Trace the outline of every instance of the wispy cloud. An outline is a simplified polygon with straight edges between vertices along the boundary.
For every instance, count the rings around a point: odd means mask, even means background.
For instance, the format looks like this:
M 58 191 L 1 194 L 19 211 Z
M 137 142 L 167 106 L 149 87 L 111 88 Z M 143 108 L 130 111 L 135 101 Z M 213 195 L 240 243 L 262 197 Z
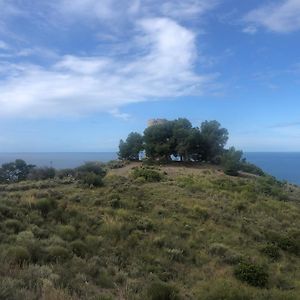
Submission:
M 5 7 L 1 14 L 11 15 L 18 12 L 21 4 L 24 18 L 37 14 L 55 20 L 63 22 L 72 29 L 73 23 L 98 22 L 106 24 L 102 26 L 91 26 L 94 36 L 109 36 L 111 41 L 118 40 L 118 48 L 128 48 L 127 53 L 99 53 L 93 50 L 80 54 L 71 52 L 66 55 L 60 55 L 52 50 L 39 45 L 28 47 L 11 49 L 0 56 L 8 60 L 0 62 L 0 116 L 41 117 L 50 116 L 82 115 L 97 112 L 108 112 L 118 117 L 128 117 L 119 110 L 127 104 L 201 94 L 207 90 L 214 78 L 214 74 L 199 74 L 194 67 L 198 57 L 196 45 L 196 32 L 180 22 L 184 19 L 199 16 L 214 6 L 217 1 L 197 0 L 152 1 L 80 0 L 56 0 L 49 4 L 39 3 L 35 11 L 30 11 L 30 4 L 13 0 L 6 6 L 7 1 L 0 1 L 0 6 Z M 48 57 L 47 64 L 42 64 L 27 58 L 41 56 Z M 119 34 L 127 35 L 130 27 L 130 35 L 125 39 L 119 39 Z M 2 49 L 9 46 L 3 42 Z M 40 24 L 40 31 L 45 28 Z
M 123 59 L 99 56 L 79 56 L 69 55 L 61 57 L 52 65 L 47 68 L 36 64 L 10 63 L 2 64 L 2 76 L 5 76 L 0 83 L 0 95 L 1 115 L 38 117 L 66 115 L 78 115 L 87 114 L 99 111 L 108 112 L 118 116 L 125 117 L 118 109 L 127 104 L 193 94 L 201 94 L 211 79 L 211 75 L 201 76 L 194 71 L 194 64 L 196 57 L 195 34 L 169 18 L 152 18 L 150 19 L 141 19 L 136 26 L 139 37 L 137 46 L 142 54 L 129 60 Z
M 300 0 L 278 0 L 270 4 L 265 4 L 258 8 L 251 11 L 246 15 L 244 19 L 251 27 L 247 26 L 244 32 L 253 33 L 253 30 L 247 30 L 247 28 L 263 27 L 268 30 L 279 33 L 286 33 L 300 30 Z
M 283 128 L 298 127 L 300 126 L 300 121 L 296 121 L 294 122 L 288 122 L 278 123 L 270 126 L 269 128 Z

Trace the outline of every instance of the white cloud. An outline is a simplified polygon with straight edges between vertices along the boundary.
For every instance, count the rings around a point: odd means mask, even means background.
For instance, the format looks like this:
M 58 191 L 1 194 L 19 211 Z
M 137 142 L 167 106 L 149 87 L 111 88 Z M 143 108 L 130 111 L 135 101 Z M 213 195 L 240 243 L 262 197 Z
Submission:
M 202 14 L 215 7 L 219 0 L 163 0 L 165 1 L 157 0 L 131 0 L 133 1 L 124 0 L 56 0 L 55 4 L 57 8 L 57 10 L 67 15 L 76 16 L 81 16 L 89 19 L 95 17 L 100 20 L 108 20 L 117 19 L 122 20 L 125 18 L 129 18 L 138 16 L 147 17 L 169 17 L 181 19 Z
M 257 28 L 255 26 L 251 25 L 243 29 L 243 32 L 249 34 L 253 35 L 253 34 L 257 33 Z
M 58 58 L 50 67 L 40 66 L 35 64 L 15 63 L 6 62 L 0 65 L 0 116 L 44 117 L 89 114 L 95 112 L 107 112 L 120 117 L 127 117 L 118 110 L 127 104 L 185 95 L 198 94 L 202 93 L 212 76 L 200 76 L 193 70 L 196 57 L 195 37 L 194 33 L 169 18 L 148 18 L 137 21 L 136 30 L 139 35 L 136 53 L 145 53 L 134 58 L 128 59 L 104 56 L 81 56 L 69 55 Z
M 244 19 L 253 26 L 263 27 L 271 31 L 281 33 L 285 33 L 300 30 L 300 0 L 280 0 L 275 3 L 267 5 L 264 5 L 259 8 L 252 11 L 248 13 Z
M 8 44 L 3 41 L 0 40 L 0 50 L 8 50 L 9 48 Z

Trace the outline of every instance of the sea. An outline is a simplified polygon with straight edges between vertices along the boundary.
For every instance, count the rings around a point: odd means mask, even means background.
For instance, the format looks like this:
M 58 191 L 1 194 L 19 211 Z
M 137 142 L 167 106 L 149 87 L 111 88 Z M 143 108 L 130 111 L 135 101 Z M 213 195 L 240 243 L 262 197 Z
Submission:
M 88 161 L 96 161 L 107 162 L 111 160 L 117 159 L 117 153 L 113 152 L 101 152 L 97 153 L 95 152 L 67 153 L 0 153 L 0 164 L 13 161 L 16 159 L 22 159 L 29 163 L 40 167 L 44 166 L 53 167 L 57 169 L 74 168 Z M 255 164 L 264 170 L 264 171 L 280 180 L 284 180 L 295 184 L 300 185 L 300 153 L 280 152 L 245 152 L 244 157 L 250 162 Z

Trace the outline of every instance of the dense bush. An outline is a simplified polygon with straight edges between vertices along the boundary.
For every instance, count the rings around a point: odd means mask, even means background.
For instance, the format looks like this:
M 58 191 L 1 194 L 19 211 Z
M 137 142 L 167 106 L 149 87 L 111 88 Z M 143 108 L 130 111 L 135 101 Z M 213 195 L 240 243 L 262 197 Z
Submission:
M 0 277 L 0 300 L 24 300 L 25 293 L 22 289 L 22 281 L 15 279 L 7 277 Z
M 77 172 L 76 177 L 84 184 L 88 186 L 99 187 L 103 185 L 103 177 L 106 175 L 106 171 L 103 164 L 98 162 L 88 162 L 83 165 L 77 168 L 76 170 Z
M 268 274 L 264 267 L 250 263 L 244 262 L 240 262 L 235 268 L 234 273 L 237 279 L 246 282 L 251 285 L 257 287 L 263 288 L 264 287 L 268 284 Z
M 83 241 L 79 240 L 74 240 L 70 245 L 72 250 L 74 254 L 80 257 L 84 257 L 87 253 L 88 249 L 86 244 Z
M 72 241 L 76 238 L 77 234 L 75 228 L 71 225 L 62 225 L 58 227 L 58 233 L 60 237 L 64 240 L 68 241 Z
M 7 219 L 4 223 L 6 228 L 13 231 L 15 233 L 17 233 L 22 230 L 24 226 L 19 220 L 13 219 Z
M 77 170 L 68 168 L 66 169 L 62 169 L 56 172 L 57 173 L 57 177 L 61 179 L 66 178 L 75 177 L 76 175 L 76 171 Z
M 106 174 L 106 172 L 104 168 L 105 167 L 102 163 L 98 162 L 86 162 L 85 164 L 77 168 L 77 172 L 80 173 L 91 173 L 101 176 L 99 177 L 104 177 Z
M 243 155 L 242 151 L 236 151 L 234 147 L 231 147 L 229 150 L 225 151 L 221 159 L 221 162 L 224 168 L 225 175 L 226 174 L 232 176 L 237 176 L 240 169 L 242 155 Z
M 16 264 L 22 264 L 30 260 L 30 254 L 28 250 L 24 247 L 20 246 L 11 246 L 13 247 L 9 247 L 7 251 L 7 256 L 9 261 Z
M 0 172 L 0 183 L 10 183 L 22 181 L 26 179 L 29 173 L 34 167 L 33 165 L 28 165 L 24 160 L 18 159 L 14 162 L 6 163 L 1 165 Z
M 163 177 L 162 176 L 159 172 L 153 169 L 144 167 L 137 167 L 139 168 L 135 168 L 132 172 L 132 174 L 134 178 L 138 178 L 142 177 L 143 178 L 148 182 L 157 182 L 161 181 Z
M 79 178 L 82 184 L 92 187 L 100 187 L 103 185 L 103 181 L 101 176 L 93 173 L 91 172 L 85 172 L 87 173 L 83 173 L 79 174 L 78 178 Z
M 36 209 L 40 211 L 43 217 L 47 217 L 48 213 L 52 210 L 56 209 L 57 207 L 57 202 L 53 199 L 39 199 L 36 203 L 35 205 Z
M 69 250 L 61 246 L 57 245 L 52 245 L 54 246 L 49 246 L 46 250 L 47 260 L 51 262 L 63 261 L 69 258 L 70 257 L 70 253 Z
M 243 160 L 241 164 L 240 165 L 240 170 L 245 172 L 260 176 L 264 176 L 265 174 L 263 170 L 257 166 L 253 164 L 249 163 L 244 160 Z
M 56 173 L 55 169 L 51 167 L 42 167 L 38 168 L 35 168 L 31 170 L 28 176 L 28 179 L 33 180 L 41 180 L 52 179 L 55 177 Z
M 280 251 L 278 250 L 280 250 L 278 246 L 272 244 L 268 244 L 270 245 L 267 245 L 261 249 L 261 252 L 273 260 L 274 260 L 274 261 L 279 259 L 281 255 L 280 256 Z
M 273 231 L 271 231 L 267 233 L 267 239 L 271 242 L 276 245 L 281 249 L 288 252 L 299 256 L 300 254 L 300 231 L 292 231 L 285 234 L 281 234 Z
M 148 294 L 149 300 L 179 300 L 180 298 L 178 292 L 176 288 L 166 283 L 160 282 L 155 282 L 151 284 L 148 290 Z

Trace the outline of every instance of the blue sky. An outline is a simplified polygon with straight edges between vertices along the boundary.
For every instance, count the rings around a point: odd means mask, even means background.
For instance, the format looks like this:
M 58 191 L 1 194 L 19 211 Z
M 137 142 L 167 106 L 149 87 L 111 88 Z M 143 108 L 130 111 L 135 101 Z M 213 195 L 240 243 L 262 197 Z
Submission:
M 245 151 L 300 151 L 300 0 L 241 1 L 237 0 L 58 0 L 49 1 L 28 0 L 0 0 L 0 152 L 81 151 L 116 151 L 120 138 L 125 138 L 130 131 L 142 132 L 150 118 L 165 118 L 172 119 L 183 117 L 190 119 L 195 127 L 203 121 L 216 119 L 231 132 L 229 144 Z

